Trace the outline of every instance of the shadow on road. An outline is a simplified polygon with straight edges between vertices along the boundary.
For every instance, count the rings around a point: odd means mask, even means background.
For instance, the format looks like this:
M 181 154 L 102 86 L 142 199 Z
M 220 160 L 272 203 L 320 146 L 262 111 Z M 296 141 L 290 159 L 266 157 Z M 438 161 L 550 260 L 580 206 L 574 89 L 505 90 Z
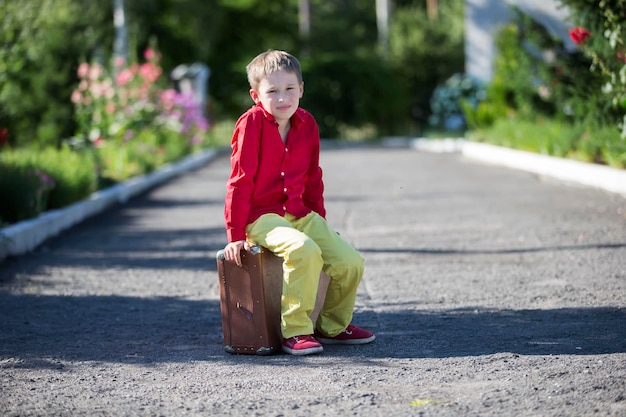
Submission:
M 224 227 L 198 227 L 197 223 L 186 225 L 182 216 L 180 221 L 168 224 L 146 227 L 146 210 L 159 210 L 170 211 L 191 206 L 202 212 L 207 210 L 208 205 L 222 205 L 223 202 L 208 200 L 182 200 L 152 199 L 149 195 L 141 197 L 129 204 L 122 210 L 115 208 L 88 220 L 56 237 L 47 241 L 35 252 L 25 257 L 8 258 L 0 264 L 0 284 L 8 284 L 14 282 L 17 275 L 27 270 L 29 274 L 37 274 L 50 267 L 60 267 L 85 268 L 96 270 L 115 268 L 124 269 L 194 270 L 203 271 L 216 271 L 214 253 L 226 244 L 226 235 Z M 178 216 L 175 211 L 171 216 Z
M 472 356 L 508 352 L 526 355 L 556 355 L 565 354 L 578 355 L 620 353 L 626 352 L 626 309 L 609 307 L 587 308 L 566 308 L 533 310 L 489 309 L 478 307 L 430 311 L 417 309 L 404 310 L 400 309 L 376 315 L 380 325 L 376 355 L 383 357 L 445 357 Z
M 66 296 L 18 295 L 0 292 L 0 365 L 5 366 L 35 368 L 62 367 L 59 361 L 91 361 L 142 364 L 195 361 L 267 361 L 274 364 L 277 359 L 232 357 L 222 351 L 221 319 L 218 300 L 189 300 L 171 297 L 145 298 L 114 296 Z M 377 339 L 372 345 L 354 346 L 328 346 L 323 355 L 365 361 L 378 358 L 438 358 L 474 356 L 506 352 L 528 355 L 580 355 L 626 353 L 626 310 L 618 308 L 569 308 L 542 310 L 494 310 L 475 308 L 444 310 L 420 310 L 405 304 L 390 312 L 375 312 L 371 310 L 355 313 L 355 323 L 365 324 L 377 333 Z

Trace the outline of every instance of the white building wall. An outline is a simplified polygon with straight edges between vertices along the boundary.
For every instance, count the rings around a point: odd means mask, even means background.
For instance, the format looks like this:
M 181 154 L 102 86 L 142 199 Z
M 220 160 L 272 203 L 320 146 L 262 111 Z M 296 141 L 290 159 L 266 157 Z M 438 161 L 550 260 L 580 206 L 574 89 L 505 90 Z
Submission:
M 493 38 L 501 26 L 510 21 L 513 15 L 510 9 L 510 5 L 514 5 L 540 22 L 554 35 L 562 38 L 568 48 L 574 48 L 575 46 L 568 36 L 567 30 L 571 25 L 567 22 L 568 16 L 567 10 L 561 7 L 558 1 L 554 0 L 465 0 L 465 69 L 466 73 L 484 81 L 490 81 L 493 76 L 493 63 L 496 52 Z

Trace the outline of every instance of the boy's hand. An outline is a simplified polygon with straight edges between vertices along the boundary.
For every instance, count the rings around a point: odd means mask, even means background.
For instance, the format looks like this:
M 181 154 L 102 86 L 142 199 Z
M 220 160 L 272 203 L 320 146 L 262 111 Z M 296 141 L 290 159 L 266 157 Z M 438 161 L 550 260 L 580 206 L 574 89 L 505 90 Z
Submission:
M 239 240 L 241 241 L 236 241 L 228 243 L 224 249 L 225 260 L 235 262 L 238 266 L 242 266 L 241 257 L 241 250 L 244 249 L 247 251 L 250 251 L 250 244 L 244 240 Z

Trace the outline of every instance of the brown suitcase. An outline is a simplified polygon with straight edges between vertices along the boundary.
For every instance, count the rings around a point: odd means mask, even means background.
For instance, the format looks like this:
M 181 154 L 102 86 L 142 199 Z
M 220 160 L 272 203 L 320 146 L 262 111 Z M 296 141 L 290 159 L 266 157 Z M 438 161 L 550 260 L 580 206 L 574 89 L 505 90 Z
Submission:
M 229 353 L 267 355 L 281 351 L 282 337 L 280 330 L 280 305 L 283 277 L 281 259 L 268 250 L 257 246 L 252 248 L 251 252 L 242 251 L 242 267 L 225 260 L 223 251 L 219 251 L 216 256 L 218 270 L 220 291 L 220 303 L 225 351 Z M 316 321 L 324 301 L 330 278 L 321 273 L 315 308 L 311 315 L 312 321 Z

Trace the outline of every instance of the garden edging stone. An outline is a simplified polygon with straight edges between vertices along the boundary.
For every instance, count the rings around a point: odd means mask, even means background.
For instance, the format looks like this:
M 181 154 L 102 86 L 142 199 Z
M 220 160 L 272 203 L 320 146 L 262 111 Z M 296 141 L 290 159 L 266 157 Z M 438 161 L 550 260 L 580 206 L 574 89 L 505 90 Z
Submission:
M 416 150 L 434 152 L 458 152 L 468 158 L 491 164 L 505 166 L 509 168 L 526 171 L 543 177 L 547 177 L 562 181 L 600 189 L 626 197 L 626 171 L 606 166 L 550 156 L 486 144 L 469 141 L 462 139 L 446 139 L 438 140 L 417 138 L 411 141 L 411 147 Z
M 48 211 L 35 218 L 23 221 L 7 227 L 0 230 L 0 261 L 8 256 L 17 256 L 31 251 L 47 239 L 52 237 L 82 221 L 103 211 L 117 203 L 123 204 L 133 197 L 181 174 L 200 167 L 207 163 L 219 153 L 219 149 L 208 149 L 193 154 L 177 162 L 168 164 L 148 174 L 136 177 L 124 182 L 94 193 L 87 199 L 75 203 L 67 207 Z

